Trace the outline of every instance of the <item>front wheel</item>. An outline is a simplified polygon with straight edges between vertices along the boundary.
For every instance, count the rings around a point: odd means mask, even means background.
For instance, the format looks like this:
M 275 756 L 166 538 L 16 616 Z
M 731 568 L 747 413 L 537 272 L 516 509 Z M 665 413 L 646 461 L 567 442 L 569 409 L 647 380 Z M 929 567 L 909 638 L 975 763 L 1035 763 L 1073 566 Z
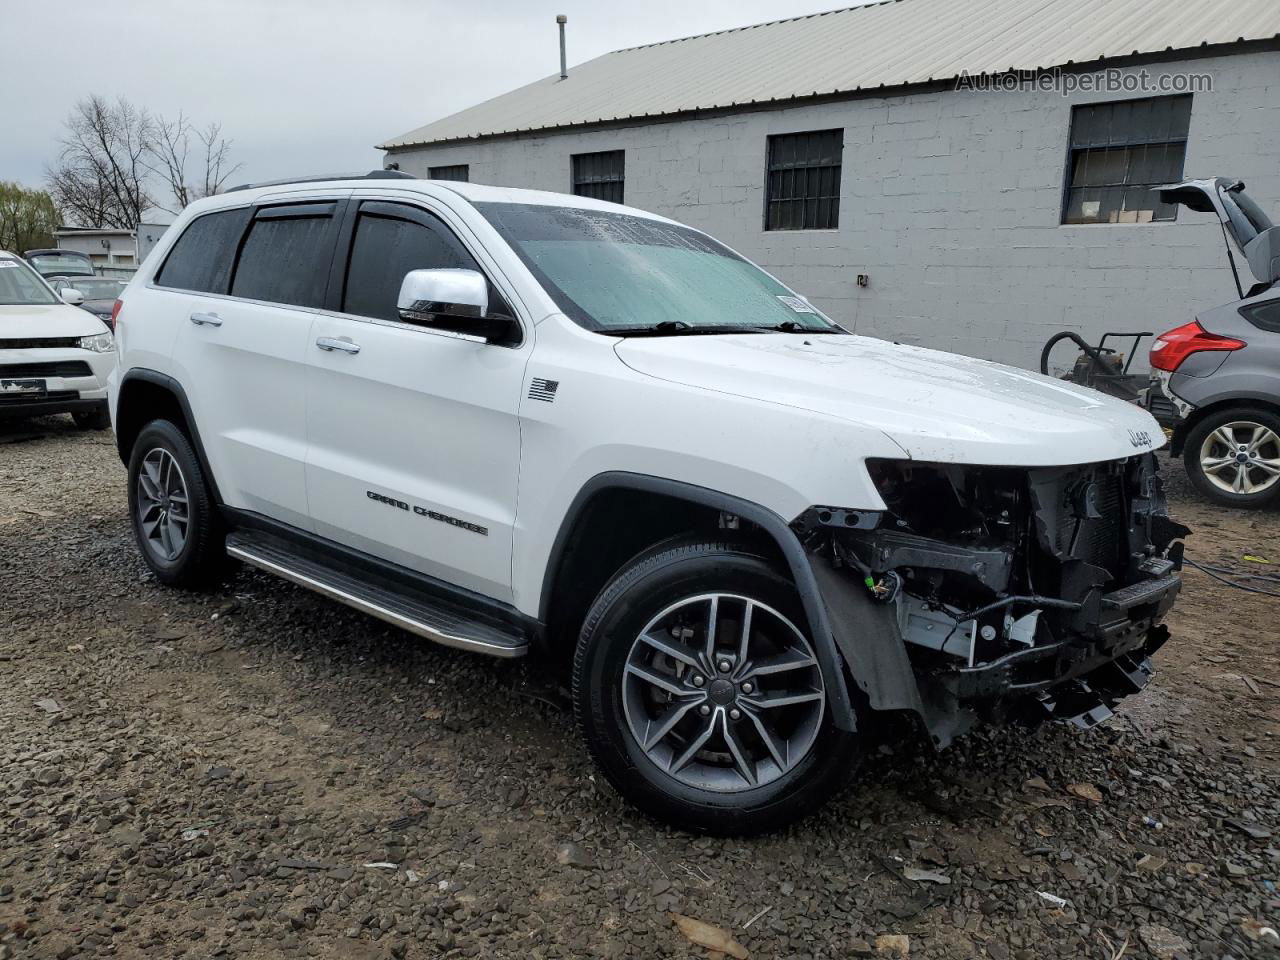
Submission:
M 1238 407 L 1214 412 L 1195 425 L 1188 434 L 1184 446 L 1184 461 L 1190 478 L 1195 486 L 1210 499 L 1225 506 L 1259 508 L 1275 502 L 1280 495 L 1280 417 L 1270 411 L 1256 408 Z
M 677 827 L 710 834 L 746 834 L 779 828 L 814 811 L 848 779 L 861 753 L 859 737 L 833 727 L 824 682 L 812 642 L 800 625 L 805 623 L 795 587 L 752 549 L 735 544 L 687 542 L 659 547 L 633 560 L 599 595 L 587 616 L 576 651 L 573 676 L 575 711 L 589 750 L 615 788 L 637 807 Z

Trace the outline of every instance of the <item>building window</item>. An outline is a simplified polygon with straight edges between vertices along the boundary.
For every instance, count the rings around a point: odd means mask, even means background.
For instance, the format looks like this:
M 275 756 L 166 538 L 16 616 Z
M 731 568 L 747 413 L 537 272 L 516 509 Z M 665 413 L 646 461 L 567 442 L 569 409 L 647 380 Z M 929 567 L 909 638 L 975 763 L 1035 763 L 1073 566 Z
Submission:
M 456 164 L 455 165 L 435 166 L 429 167 L 429 179 L 436 180 L 458 181 L 465 182 L 469 181 L 469 164 Z
M 1072 110 L 1069 159 L 1062 222 L 1072 224 L 1171 221 L 1176 218 L 1177 204 L 1162 203 L 1152 187 L 1182 180 L 1192 98 L 1188 95 L 1075 106 Z
M 621 204 L 624 196 L 624 150 L 571 155 L 573 194 Z
M 765 209 L 765 230 L 837 229 L 838 225 L 843 141 L 843 129 L 770 136 L 768 140 Z

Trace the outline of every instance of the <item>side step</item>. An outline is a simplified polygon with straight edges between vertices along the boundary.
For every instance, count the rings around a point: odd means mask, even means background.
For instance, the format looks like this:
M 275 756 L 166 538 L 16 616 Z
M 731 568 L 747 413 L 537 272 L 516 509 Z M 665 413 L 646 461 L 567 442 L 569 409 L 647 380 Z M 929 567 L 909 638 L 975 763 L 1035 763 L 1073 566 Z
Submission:
M 375 583 L 372 574 L 367 578 L 341 570 L 302 552 L 286 540 L 249 530 L 240 530 L 227 535 L 226 550 L 229 555 L 413 633 L 446 646 L 506 658 L 522 656 L 528 651 L 528 640 L 517 627 L 488 618 L 480 618 L 456 603 L 391 582 Z

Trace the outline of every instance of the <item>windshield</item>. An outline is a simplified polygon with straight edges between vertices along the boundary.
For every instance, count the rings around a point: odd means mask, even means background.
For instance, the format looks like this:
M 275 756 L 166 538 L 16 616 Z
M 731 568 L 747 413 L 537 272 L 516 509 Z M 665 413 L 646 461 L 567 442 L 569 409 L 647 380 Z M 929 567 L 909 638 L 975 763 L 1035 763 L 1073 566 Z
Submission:
M 72 254 L 43 254 L 30 256 L 30 261 L 42 275 L 77 274 L 92 275 L 93 269 L 89 258 Z
M 46 284 L 23 262 L 10 258 L 0 258 L 0 305 L 46 305 L 60 302 Z
M 601 333 L 661 332 L 666 333 L 785 329 L 812 332 L 843 332 L 803 299 L 747 261 L 704 234 L 685 227 L 632 215 L 587 209 L 526 204 L 481 203 L 476 206 L 518 254 L 567 316 L 586 328 Z
M 126 284 L 122 281 L 103 278 L 92 278 L 86 277 L 60 281 L 57 285 L 57 289 L 61 292 L 71 289 L 79 291 L 86 300 L 116 300 Z

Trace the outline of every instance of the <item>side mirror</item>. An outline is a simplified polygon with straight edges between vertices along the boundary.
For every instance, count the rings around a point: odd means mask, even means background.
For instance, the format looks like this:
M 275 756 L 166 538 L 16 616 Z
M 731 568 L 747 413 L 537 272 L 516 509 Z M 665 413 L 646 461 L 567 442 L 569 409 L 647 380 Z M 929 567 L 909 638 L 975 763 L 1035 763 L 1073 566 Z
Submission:
M 62 290 L 61 297 L 65 304 L 75 306 L 79 306 L 84 303 L 85 299 L 84 295 L 78 290 L 71 287 L 67 287 Z
M 519 339 L 519 327 L 513 317 L 490 313 L 488 280 L 480 272 L 468 269 L 439 268 L 412 270 L 404 276 L 397 302 L 398 316 L 404 322 L 480 337 L 489 342 L 510 343 Z

